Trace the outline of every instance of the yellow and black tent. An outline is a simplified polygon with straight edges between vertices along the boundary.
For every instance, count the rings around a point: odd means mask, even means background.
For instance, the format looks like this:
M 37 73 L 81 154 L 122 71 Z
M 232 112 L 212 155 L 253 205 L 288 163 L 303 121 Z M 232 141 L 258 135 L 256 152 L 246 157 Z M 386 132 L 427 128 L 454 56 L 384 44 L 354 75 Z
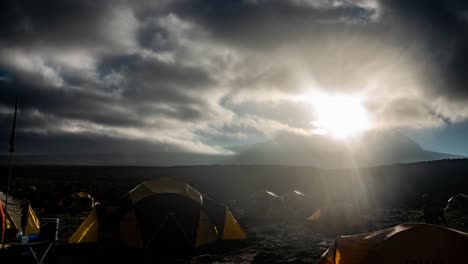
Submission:
M 96 202 L 93 196 L 87 192 L 83 192 L 79 191 L 81 192 L 76 192 L 62 199 L 59 203 L 59 207 L 60 207 L 68 212 L 88 212 L 93 209 L 94 206 Z
M 271 191 L 267 190 L 260 190 L 250 195 L 246 202 L 245 209 L 245 216 L 252 221 L 268 222 L 281 220 L 289 218 L 289 216 L 287 212 L 282 198 L 278 195 Z
M 236 240 L 243 240 L 247 238 L 246 234 L 240 226 L 235 218 L 230 211 L 226 205 L 221 204 L 206 196 L 203 196 L 203 205 L 212 223 L 216 228 L 219 238 L 219 240 L 223 241 Z
M 96 204 L 88 215 L 78 228 L 66 242 L 70 244 L 91 243 L 97 243 L 99 240 L 99 227 L 100 223 L 99 219 L 98 210 L 99 204 Z
M 468 234 L 456 230 L 435 225 L 421 224 L 403 224 L 397 226 L 373 232 L 356 235 L 346 236 L 342 236 L 336 239 L 332 245 L 324 254 L 317 264 L 348 264 L 401 263 L 468 263 L 468 255 L 465 253 L 468 248 Z
M 226 206 L 219 204 L 204 196 L 188 184 L 169 179 L 160 179 L 144 182 L 128 192 L 126 199 L 129 206 L 125 209 L 120 224 L 120 242 L 125 245 L 144 249 L 151 252 L 155 251 L 164 253 L 177 252 L 190 252 L 219 241 L 244 240 L 247 236 Z
M 7 212 L 5 212 L 6 224 L 6 237 L 11 232 L 15 236 L 18 231 L 22 230 L 23 235 L 39 234 L 40 228 L 40 224 L 39 220 L 34 211 L 27 200 L 17 199 L 10 196 L 8 198 L 8 205 Z M 6 195 L 0 191 L 0 197 L 3 207 L 6 208 Z
M 281 197 L 283 203 L 286 211 L 290 217 L 303 221 L 315 211 L 315 206 L 314 208 L 313 200 L 308 196 L 298 190 L 293 190 L 282 194 Z
M 462 194 L 463 193 L 458 193 L 450 198 L 447 202 L 445 209 L 447 211 L 451 211 L 468 212 L 468 195 Z

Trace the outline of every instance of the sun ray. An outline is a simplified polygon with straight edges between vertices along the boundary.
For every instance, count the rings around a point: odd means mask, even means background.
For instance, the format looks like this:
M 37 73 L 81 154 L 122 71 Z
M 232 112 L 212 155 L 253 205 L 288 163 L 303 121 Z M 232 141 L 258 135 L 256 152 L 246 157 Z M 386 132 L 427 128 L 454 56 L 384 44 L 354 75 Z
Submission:
M 313 109 L 316 115 L 316 119 L 312 121 L 313 131 L 320 131 L 321 134 L 327 134 L 337 138 L 346 138 L 369 129 L 371 126 L 367 110 L 363 104 L 363 99 L 361 96 L 351 95 L 322 95 L 324 94 L 313 97 L 312 102 Z

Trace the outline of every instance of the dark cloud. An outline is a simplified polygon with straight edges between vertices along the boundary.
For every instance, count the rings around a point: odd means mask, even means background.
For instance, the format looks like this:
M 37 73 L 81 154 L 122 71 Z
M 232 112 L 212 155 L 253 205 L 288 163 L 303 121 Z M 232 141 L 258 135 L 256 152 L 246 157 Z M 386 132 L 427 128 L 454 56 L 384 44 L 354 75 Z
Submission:
M 428 79 L 427 83 L 428 87 L 434 89 L 439 94 L 451 97 L 455 99 L 460 97 L 467 98 L 468 92 L 466 85 L 468 78 L 465 72 L 467 68 L 468 54 L 468 20 L 462 16 L 468 9 L 468 4 L 464 1 L 453 0 L 447 1 L 441 1 L 431 0 L 429 1 L 382 1 L 385 17 L 398 32 L 403 35 L 401 39 L 416 42 L 415 47 L 424 51 L 422 60 L 426 60 L 429 65 L 426 65 L 426 75 Z
M 300 38 L 307 37 L 311 34 L 319 34 L 324 31 L 339 30 L 332 24 L 340 24 L 341 29 L 347 26 L 341 22 L 357 23 L 368 22 L 375 13 L 374 9 L 344 1 L 337 1 L 335 5 L 327 1 L 304 1 L 283 1 L 279 0 L 263 1 L 238 1 L 234 0 L 222 1 L 211 0 L 207 1 L 179 1 L 172 5 L 172 10 L 177 14 L 195 21 L 210 31 L 214 35 L 223 39 L 230 45 L 234 42 L 237 46 L 260 49 L 267 47 L 275 47 L 292 41 L 296 41 Z
M 0 2 L 0 113 L 2 117 L 1 130 L 6 132 L 15 95 L 20 98 L 22 136 L 28 146 L 43 137 L 58 143 L 49 149 L 57 152 L 63 144 L 81 151 L 104 148 L 115 151 L 144 145 L 151 149 L 187 150 L 197 152 L 222 153 L 225 146 L 260 140 L 282 131 L 301 133 L 310 130 L 315 116 L 310 101 L 297 100 L 306 92 L 351 93 L 365 93 L 369 101 L 366 105 L 379 126 L 397 127 L 417 124 L 421 126 L 437 126 L 462 121 L 468 118 L 468 108 L 463 105 L 468 97 L 466 68 L 468 59 L 468 4 L 464 1 L 343 0 L 335 1 L 324 0 L 162 1 L 43 1 L 6 1 Z M 32 152 L 47 148 L 46 144 L 26 149 Z
M 206 90 L 212 87 L 214 83 L 209 74 L 204 69 L 169 63 L 142 58 L 138 56 L 133 55 L 124 57 L 113 57 L 109 60 L 104 61 L 100 66 L 99 70 L 104 73 L 111 71 L 115 71 L 124 76 L 125 76 L 125 84 L 123 84 L 123 95 L 130 100 L 143 102 L 147 101 L 172 103 L 173 102 L 185 102 L 190 101 L 191 97 L 186 93 L 191 90 Z M 191 100 L 198 100 L 194 98 Z
M 33 154 L 56 153 L 70 154 L 91 153 L 100 153 L 104 154 L 115 153 L 135 153 L 160 151 L 169 152 L 178 152 L 183 151 L 186 149 L 168 144 L 142 140 L 136 140 L 121 138 L 117 138 L 109 136 L 90 133 L 78 133 L 74 134 L 59 132 L 43 134 L 37 133 L 30 133 L 20 130 L 17 133 L 16 151 L 20 154 Z M 8 140 L 2 140 L 0 146 L 3 149 L 8 149 Z M 9 138 L 9 131 L 5 130 L 0 134 L 2 139 Z M 3 127 L 10 127 L 11 123 L 3 121 L 0 125 Z M 25 125 L 23 120 L 19 125 Z
M 52 89 L 40 86 L 35 86 L 17 80 L 9 83 L 0 83 L 0 105 L 13 107 L 15 96 L 18 96 L 21 109 L 25 111 L 38 111 L 46 116 L 51 115 L 59 118 L 83 120 L 87 120 L 105 125 L 133 126 L 141 124 L 141 121 L 125 114 L 112 110 L 112 106 L 120 102 L 112 98 L 80 90 Z M 31 123 L 32 126 L 41 127 L 40 123 Z M 33 120 L 28 121 L 33 122 Z
M 99 25 L 111 16 L 109 12 L 112 8 L 117 3 L 113 1 L 100 1 L 98 9 L 94 1 L 50 0 L 40 2 L 23 0 L 18 1 L 14 0 L 6 0 L 0 2 L 0 9 L 3 13 L 0 17 L 0 25 L 1 43 L 9 46 L 38 44 L 47 43 L 50 45 L 67 45 L 76 46 L 89 45 L 102 41 L 110 46 L 112 43 L 107 41 Z

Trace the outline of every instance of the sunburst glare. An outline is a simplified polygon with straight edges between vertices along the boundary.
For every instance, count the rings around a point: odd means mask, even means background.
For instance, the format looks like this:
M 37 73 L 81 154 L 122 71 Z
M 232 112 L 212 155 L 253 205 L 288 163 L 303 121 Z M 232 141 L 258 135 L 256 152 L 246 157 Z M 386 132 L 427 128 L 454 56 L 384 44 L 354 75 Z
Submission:
M 369 119 L 368 112 L 363 103 L 363 99 L 361 96 L 351 95 L 319 95 L 312 99 L 312 105 L 317 118 L 311 122 L 314 127 L 315 128 L 311 131 L 330 135 L 336 138 L 346 138 L 369 129 L 372 127 Z

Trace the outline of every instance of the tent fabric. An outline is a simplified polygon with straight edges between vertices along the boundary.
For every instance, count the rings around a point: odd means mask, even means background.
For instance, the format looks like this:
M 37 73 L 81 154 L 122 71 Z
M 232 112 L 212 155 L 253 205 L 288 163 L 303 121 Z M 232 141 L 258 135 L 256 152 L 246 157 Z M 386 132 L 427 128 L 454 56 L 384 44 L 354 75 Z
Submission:
M 200 236 L 208 235 L 210 233 L 198 233 L 197 229 L 205 223 L 199 219 L 204 219 L 202 215 L 201 205 L 188 197 L 172 193 L 161 193 L 149 196 L 137 203 L 134 207 L 140 231 L 144 249 L 150 251 L 154 250 L 171 252 L 177 250 L 180 246 L 180 250 L 186 252 L 191 250 Z M 203 227 L 201 230 L 207 230 Z
M 243 230 L 226 205 L 217 202 L 210 198 L 203 196 L 203 206 L 207 211 L 213 223 L 216 227 L 219 235 L 222 240 L 242 240 L 246 239 L 247 235 Z
M 92 210 L 92 209 L 96 204 L 94 197 L 90 194 L 86 192 L 76 192 L 61 200 L 59 204 L 62 207 L 67 209 L 68 210 L 80 211 L 84 212 Z
M 254 221 L 269 221 L 283 219 L 287 215 L 283 200 L 280 196 L 271 191 L 267 190 L 260 190 L 249 196 L 245 209 L 246 216 Z
M 445 210 L 457 210 L 465 212 L 468 212 L 468 195 L 462 194 L 460 193 L 453 196 L 448 200 L 446 205 Z
M 197 233 L 195 245 L 195 248 L 201 247 L 201 246 L 213 243 L 217 241 L 218 235 L 218 231 L 214 225 L 213 225 L 205 211 L 201 211 L 197 229 Z
M 84 192 L 76 192 L 71 195 L 71 197 L 74 199 L 79 199 L 84 198 L 92 200 L 94 200 L 94 199 L 91 195 L 91 194 Z
M 37 234 L 39 233 L 41 224 L 34 211 L 30 205 L 28 205 L 26 221 L 24 232 L 25 235 L 33 234 Z
M 222 233 L 222 240 L 243 240 L 247 238 L 247 234 L 245 232 L 240 226 L 237 221 L 228 209 L 226 207 L 226 214 L 224 223 L 224 227 Z
M 133 208 L 125 213 L 120 222 L 120 240 L 123 245 L 130 247 L 139 248 L 143 247 L 141 236 L 141 232 L 139 227 L 137 218 L 135 214 L 135 210 Z
M 129 196 L 131 200 L 132 204 L 135 204 L 144 198 L 153 194 L 170 193 L 178 194 L 192 199 L 200 204 L 202 203 L 203 199 L 202 195 L 192 187 L 190 185 L 172 180 L 167 178 L 160 179 L 151 181 L 146 181 L 142 183 L 133 189 L 128 192 Z
M 6 216 L 7 225 L 7 229 L 20 229 L 21 227 L 22 221 L 21 221 L 23 213 L 23 207 L 27 206 L 27 201 L 14 198 L 10 196 L 8 198 L 8 206 L 6 206 L 6 195 L 2 192 L 0 192 L 0 197 L 2 204 L 4 208 L 7 208 L 7 212 L 5 212 Z
M 298 190 L 294 190 L 283 193 L 280 197 L 284 200 L 293 199 L 301 199 L 302 197 L 306 197 L 306 195 L 300 191 Z
M 128 192 L 127 200 L 131 206 L 124 211 L 120 224 L 120 241 L 125 245 L 150 250 L 160 250 L 164 248 L 171 250 L 181 246 L 186 250 L 191 250 L 223 240 L 236 240 L 245 239 L 246 235 L 227 207 L 216 202 L 200 193 L 188 184 L 165 178 L 143 182 Z
M 98 242 L 99 236 L 99 219 L 96 205 L 90 213 L 76 231 L 72 235 L 68 240 L 67 243 L 71 244 L 86 243 L 94 243 Z
M 5 228 L 6 225 L 5 224 L 6 218 L 5 220 L 5 215 L 3 207 L 3 205 L 0 201 L 0 238 L 2 242 L 4 240 Z
M 6 229 L 15 229 L 19 230 L 23 229 L 24 235 L 34 234 L 38 234 L 40 227 L 40 223 L 38 218 L 34 211 L 27 200 L 18 199 L 8 196 L 8 207 L 5 213 L 6 223 Z M 3 208 L 6 208 L 6 195 L 2 192 L 0 192 L 0 199 L 2 203 Z
M 306 219 L 310 214 L 314 212 L 315 206 L 312 199 L 300 191 L 295 190 L 284 193 L 280 196 L 283 201 L 286 210 L 291 217 L 302 220 Z
M 384 263 L 468 263 L 468 257 L 465 252 L 468 247 L 468 233 L 461 232 L 456 230 L 435 225 L 423 224 L 405 224 L 373 232 L 356 235 L 338 237 L 317 263 L 320 264 L 354 264 L 361 263 L 363 264 Z

